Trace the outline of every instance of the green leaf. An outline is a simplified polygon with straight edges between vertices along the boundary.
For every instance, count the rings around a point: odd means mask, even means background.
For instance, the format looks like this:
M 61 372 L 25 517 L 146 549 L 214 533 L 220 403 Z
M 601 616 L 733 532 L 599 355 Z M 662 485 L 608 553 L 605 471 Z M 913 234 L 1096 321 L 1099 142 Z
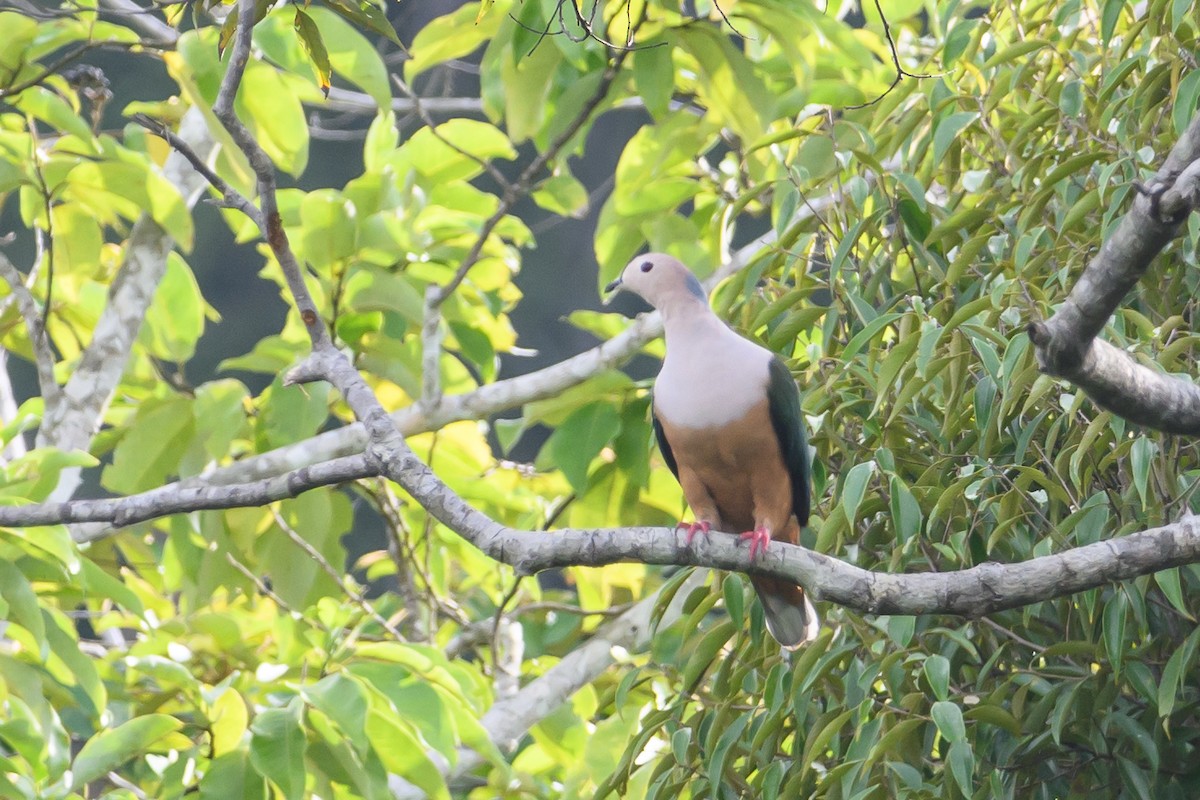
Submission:
M 411 82 L 416 76 L 441 63 L 470 55 L 483 44 L 494 37 L 504 18 L 503 14 L 486 14 L 484 4 L 469 1 L 451 13 L 439 17 L 424 25 L 417 33 L 409 50 L 412 57 L 404 64 L 405 80 Z
M 390 163 L 400 176 L 414 170 L 432 184 L 470 179 L 482 173 L 484 169 L 479 162 L 495 159 L 511 159 L 516 157 L 516 152 L 507 136 L 495 126 L 477 120 L 458 118 L 438 124 L 436 133 L 427 127 L 419 129 L 397 150 Z
M 672 753 L 677 763 L 684 765 L 690 763 L 687 756 L 692 737 L 692 730 L 689 728 L 681 728 L 672 733 L 671 742 Z
M 771 97 L 761 79 L 742 53 L 736 49 L 727 36 L 716 29 L 705 26 L 688 26 L 676 29 L 669 34 L 669 40 L 694 58 L 699 68 L 696 84 L 700 101 L 716 121 L 737 133 L 745 143 L 753 143 L 764 134 L 764 118 L 772 104 Z
M 200 782 L 199 791 L 201 800 L 265 800 L 268 791 L 266 782 L 249 764 L 249 754 L 244 750 L 235 750 L 213 759 Z
M 48 555 L 64 569 L 68 575 L 76 575 L 80 570 L 80 562 L 79 551 L 66 526 L 57 525 L 40 527 L 0 528 L 0 536 L 15 541 L 22 550 L 40 560 L 45 560 L 43 556 Z
M 616 408 L 607 403 L 591 403 L 575 411 L 558 426 L 545 445 L 551 464 L 561 470 L 576 491 L 581 493 L 587 488 L 588 468 L 591 462 L 618 432 L 620 425 L 620 415 Z
M 579 218 L 586 216 L 588 209 L 588 194 L 586 188 L 569 173 L 559 173 L 544 181 L 532 195 L 534 201 L 543 208 L 561 216 Z
M 1115 675 L 1119 676 L 1125 653 L 1125 634 L 1127 619 L 1127 609 L 1128 603 L 1125 593 L 1121 588 L 1117 588 L 1108 599 L 1104 606 L 1103 617 L 1103 639 L 1108 658 Z
M 55 448 L 35 448 L 8 464 L 5 484 L 0 489 L 0 498 L 7 500 L 17 499 L 37 501 L 45 501 L 57 487 L 63 471 L 72 468 L 97 466 L 98 460 L 84 451 L 62 451 Z
M 189 267 L 176 252 L 167 254 L 166 268 L 138 336 L 140 342 L 155 357 L 168 362 L 184 363 L 194 355 L 196 343 L 204 333 L 207 304 Z
M 313 435 L 328 417 L 328 405 L 329 385 L 324 383 L 313 383 L 302 386 L 284 386 L 281 377 L 277 377 L 261 398 L 263 406 L 260 418 L 267 443 L 273 448 L 299 441 Z
M 13 621 L 25 628 L 39 645 L 41 651 L 40 655 L 44 658 L 47 652 L 45 624 L 36 594 L 27 578 L 10 562 L 0 559 L 0 597 L 9 605 L 4 617 Z
M 328 54 L 332 70 L 370 95 L 381 110 L 390 108 L 392 95 L 387 69 L 380 54 L 370 40 L 338 14 L 325 7 L 313 5 L 306 7 L 306 11 L 319 30 Z
M 363 754 L 370 750 L 371 742 L 367 737 L 366 723 L 367 711 L 367 692 L 357 680 L 347 675 L 335 674 L 328 676 L 305 688 L 304 695 L 306 700 L 334 721 L 357 751 Z
M 353 204 L 338 192 L 325 189 L 306 194 L 300 204 L 301 234 L 300 240 L 304 258 L 319 269 L 325 270 L 340 262 L 356 255 L 356 237 L 357 233 L 356 214 Z
M 974 769 L 974 755 L 970 744 L 965 741 L 954 741 L 949 748 L 948 760 L 953 778 L 965 795 L 969 795 L 975 787 L 975 783 L 973 779 Z
M 113 601 L 132 613 L 139 616 L 144 615 L 144 606 L 138 596 L 121 581 L 111 575 L 88 558 L 81 558 L 83 586 L 90 598 L 105 598 Z M 0 586 L 4 585 L 2 579 L 0 579 Z
M 674 80 L 675 74 L 672 62 L 672 50 L 669 45 L 644 45 L 635 50 L 633 56 L 633 70 L 636 88 L 650 114 L 657 119 L 663 118 L 669 112 L 669 104 L 674 91 Z
M 162 485 L 176 470 L 179 460 L 194 432 L 194 421 L 190 400 L 182 397 L 170 397 L 163 400 L 150 399 L 141 403 L 131 427 L 116 447 L 112 463 L 103 471 L 101 483 L 109 490 L 123 494 L 132 494 Z
M 321 0 L 332 10 L 356 27 L 366 29 L 382 35 L 391 41 L 403 50 L 404 47 L 391 24 L 379 6 L 369 0 Z
M 302 726 L 303 704 L 295 698 L 286 708 L 271 708 L 258 713 L 251 724 L 250 762 L 258 772 L 276 786 L 287 800 L 301 798 L 305 795 L 306 769 L 304 758 L 305 734 Z
M 142 755 L 156 742 L 163 737 L 182 728 L 182 723 L 172 716 L 152 713 L 134 718 L 112 729 L 100 732 L 86 741 L 71 764 L 71 785 L 78 789 L 120 767 L 132 758 Z
M 949 701 L 936 701 L 931 708 L 931 715 L 941 735 L 948 741 L 952 743 L 966 742 L 966 730 L 961 710 L 956 703 Z
M 1111 40 L 1122 10 L 1126 4 L 1126 0 L 1105 0 L 1102 7 L 1101 24 L 1101 39 L 1107 45 Z
M 949 684 L 950 662 L 943 656 L 934 654 L 927 657 L 924 663 L 924 673 L 938 701 L 947 701 L 949 694 Z
M 895 527 L 897 541 L 902 544 L 920 532 L 923 521 L 923 515 L 919 504 L 913 494 L 898 476 L 892 476 L 889 482 L 890 506 L 893 523 Z
M 1159 716 L 1165 720 L 1170 717 L 1179 698 L 1185 676 L 1191 673 L 1200 641 L 1200 628 L 1196 628 L 1188 637 L 1183 646 L 1174 649 L 1163 670 L 1157 693 L 1157 704 Z
M 1115 712 L 1108 715 L 1107 720 L 1111 721 L 1118 729 L 1133 741 L 1149 762 L 1151 773 L 1159 772 L 1160 756 L 1158 748 L 1150 734 L 1140 725 L 1126 714 Z
M 437 800 L 449 800 L 450 796 L 443 775 L 426 755 L 424 746 L 406 722 L 397 718 L 391 710 L 372 708 L 366 718 L 366 731 L 374 751 L 389 771 L 409 781 Z
M 942 161 L 950 147 L 961 132 L 976 120 L 980 116 L 976 111 L 953 113 L 939 120 L 936 126 L 933 139 L 934 145 L 934 153 L 933 158 L 936 163 Z
M 719 623 L 705 633 L 689 656 L 682 672 L 682 685 L 688 693 L 695 691 L 701 678 L 713 663 L 719 652 L 736 632 L 733 622 L 727 619 Z
M 226 753 L 239 750 L 243 737 L 248 728 L 249 718 L 246 703 L 239 691 L 232 688 L 225 688 L 213 702 L 209 714 L 212 753 L 218 757 Z
M 300 98 L 292 81 L 287 80 L 282 72 L 253 59 L 247 66 L 235 103 L 235 109 L 240 119 L 244 120 L 261 146 L 278 168 L 294 176 L 300 175 L 307 165 L 309 144 L 308 125 Z
M 874 460 L 854 465 L 846 474 L 841 499 L 841 504 L 847 520 L 853 525 L 859 507 L 865 496 L 867 486 L 875 470 Z
M 1176 133 L 1181 136 L 1190 123 L 1200 105 L 1200 71 L 1192 70 L 1179 82 L 1172 111 L 1172 117 Z
M 739 629 L 743 627 L 744 619 L 744 584 L 741 576 L 735 573 L 729 573 L 723 577 L 722 588 L 725 607 L 735 628 Z
M 331 81 L 332 70 L 328 52 L 326 48 L 319 29 L 314 21 L 297 5 L 295 10 L 294 28 L 312 64 L 318 80 L 318 84 L 324 96 L 328 97 Z
M 86 145 L 92 141 L 91 129 L 63 98 L 41 85 L 35 85 L 10 99 L 13 105 L 25 113 L 40 119 L 52 128 L 72 134 Z
M 1149 438 L 1143 435 L 1134 439 L 1130 452 L 1130 465 L 1135 487 L 1143 507 L 1147 502 L 1147 495 L 1150 470 L 1152 459 L 1157 450 L 1157 445 Z
M 1164 594 L 1175 608 L 1189 620 L 1193 618 L 1183 594 L 1179 568 L 1172 568 L 1154 573 L 1155 581 Z

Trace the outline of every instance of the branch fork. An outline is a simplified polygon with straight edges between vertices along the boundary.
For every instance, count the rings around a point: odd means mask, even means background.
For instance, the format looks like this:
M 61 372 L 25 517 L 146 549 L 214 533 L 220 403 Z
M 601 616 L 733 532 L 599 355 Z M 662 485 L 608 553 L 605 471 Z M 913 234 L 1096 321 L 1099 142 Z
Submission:
M 1084 390 L 1096 404 L 1140 425 L 1170 433 L 1200 435 L 1200 388 L 1190 379 L 1172 376 L 1140 363 L 1132 355 L 1098 338 L 1114 311 L 1145 274 L 1156 255 L 1177 236 L 1188 215 L 1200 205 L 1200 115 L 1196 115 L 1154 178 L 1147 186 L 1137 185 L 1132 207 L 1077 280 L 1064 302 L 1049 320 L 1031 322 L 1027 329 L 1041 372 L 1067 380 Z

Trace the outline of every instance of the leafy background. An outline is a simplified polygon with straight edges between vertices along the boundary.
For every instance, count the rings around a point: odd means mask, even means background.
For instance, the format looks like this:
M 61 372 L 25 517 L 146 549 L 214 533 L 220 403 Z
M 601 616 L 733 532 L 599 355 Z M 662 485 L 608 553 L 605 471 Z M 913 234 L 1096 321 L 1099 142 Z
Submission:
M 284 176 L 283 221 L 333 329 L 391 410 L 420 397 L 424 288 L 449 281 L 502 201 L 494 170 L 511 180 L 587 106 L 614 55 L 599 39 L 635 38 L 602 102 L 515 207 L 482 239 L 481 259 L 444 307 L 443 390 L 456 395 L 530 367 L 518 347 L 544 348 L 547 362 L 624 329 L 626 317 L 594 311 L 594 292 L 644 247 L 674 253 L 705 276 L 758 234 L 774 240 L 714 291 L 713 306 L 740 331 L 784 355 L 800 383 L 815 456 L 816 513 L 805 544 L 870 569 L 920 572 L 1023 559 L 1151 527 L 1190 511 L 1200 472 L 1192 443 L 1135 429 L 1038 372 L 1022 326 L 1048 314 L 1197 107 L 1196 20 L 1186 1 L 1033 3 L 880 2 L 847 22 L 820 5 L 761 0 L 688 8 L 657 2 L 600 5 L 590 38 L 578 24 L 551 1 L 493 2 L 394 11 L 409 57 L 378 8 L 335 1 L 272 9 L 258 26 L 238 109 Z M 387 797 L 391 774 L 433 797 L 1125 797 L 1184 798 L 1196 795 L 1197 570 L 1187 567 L 975 620 L 861 616 L 828 606 L 820 638 L 789 661 L 780 658 L 743 577 L 624 565 L 517 580 L 384 482 L 366 481 L 259 508 L 195 513 L 137 526 L 80 549 L 64 527 L 0 531 L 0 793 L 7 797 Z M 7 253 L 25 269 L 40 259 L 34 296 L 52 299 L 47 326 L 65 380 L 88 340 L 143 212 L 178 242 L 91 455 L 39 449 L 9 459 L 1 492 L 13 502 L 45 500 L 65 468 L 88 465 L 92 490 L 125 495 L 297 441 L 349 420 L 342 402 L 321 387 L 284 388 L 280 375 L 307 351 L 305 332 L 283 313 L 281 271 L 236 212 L 189 206 L 161 172 L 168 146 L 121 116 L 141 112 L 172 123 L 216 99 L 223 32 L 203 3 L 169 10 L 182 33 L 173 47 L 143 50 L 128 22 L 83 8 L 51 21 L 0 12 L 0 195 L 6 228 L 48 232 L 48 252 L 21 237 Z M 649 439 L 647 380 L 609 369 L 504 421 L 468 420 L 411 438 L 414 449 L 465 498 L 498 520 L 524 528 L 675 523 L 685 505 Z M 500 616 L 521 625 L 520 680 L 528 686 L 586 641 L 613 609 L 651 595 L 658 623 L 648 649 L 616 653 L 618 664 L 563 701 L 511 749 L 492 741 L 483 716 L 504 690 Z M 1108 329 L 1109 339 L 1170 371 L 1195 372 L 1196 218 Z M 121 79 L 103 119 L 66 79 L 41 73 L 69 48 L 105 42 L 95 63 L 153 65 L 154 86 Z M 392 70 L 423 95 L 477 97 L 474 113 L 437 114 L 436 130 L 414 115 L 330 108 L 321 81 L 389 107 Z M 33 354 L 14 302 L 0 316 L 4 347 L 23 360 Z M 214 162 L 222 177 L 249 192 L 247 165 L 227 146 Z M 485 756 L 475 783 L 445 780 L 465 746 Z M 42 413 L 36 392 L 1 433 L 9 443 Z M 880 11 L 908 72 L 898 83 Z M 632 374 L 652 373 L 656 342 Z M 329 129 L 360 133 L 330 143 Z

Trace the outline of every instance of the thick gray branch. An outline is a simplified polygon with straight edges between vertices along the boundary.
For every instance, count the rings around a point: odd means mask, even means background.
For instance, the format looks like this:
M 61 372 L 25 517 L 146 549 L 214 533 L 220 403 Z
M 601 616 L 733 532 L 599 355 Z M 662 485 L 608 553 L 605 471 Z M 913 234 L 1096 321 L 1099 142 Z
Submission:
M 367 454 L 309 468 L 292 475 L 238 487 L 162 490 L 116 500 L 80 501 L 0 508 L 0 525 L 25 526 L 100 519 L 123 525 L 181 511 L 259 505 L 315 487 L 376 474 L 378 470 L 401 485 L 431 513 L 489 556 L 525 574 L 567 566 L 598 566 L 625 561 L 665 565 L 694 565 L 789 579 L 803 585 L 813 596 L 863 613 L 980 615 L 1034 603 L 1185 564 L 1200 562 L 1200 517 L 1189 517 L 1173 524 L 1015 564 L 988 563 L 960 571 L 911 574 L 873 572 L 800 547 L 777 543 L 753 561 L 736 537 L 717 533 L 686 546 L 683 533 L 663 528 L 573 529 L 548 532 L 521 531 L 501 525 L 465 503 L 407 448 L 398 432 L 381 430 L 380 414 L 373 414 L 369 425 L 382 441 L 369 447 Z
M 304 492 L 318 487 L 339 484 L 375 475 L 375 471 L 362 454 L 306 467 L 284 475 L 235 486 L 180 488 L 170 491 L 160 489 L 120 498 L 55 502 L 33 505 L 0 507 L 0 526 L 32 526 L 89 522 L 102 522 L 109 526 L 121 527 L 174 514 L 202 510 L 263 506 L 271 502 L 295 497 Z M 76 537 L 79 542 L 89 539 Z
M 735 536 L 714 535 L 688 548 L 681 533 L 663 528 L 630 528 L 556 531 L 549 533 L 516 530 L 499 524 L 467 504 L 440 481 L 413 453 L 386 454 L 376 451 L 385 475 L 402 486 L 435 517 L 491 557 L 512 566 L 520 574 L 532 574 L 547 569 L 572 565 L 598 566 L 627 560 L 650 564 L 696 565 L 789 579 L 804 586 L 814 598 L 833 602 L 863 613 L 980 615 L 1017 607 L 1169 568 L 1200 561 L 1200 517 L 1189 517 L 1174 524 L 1014 564 L 988 563 L 955 572 L 896 575 L 870 571 L 800 547 L 773 543 L 767 553 L 752 561 Z
M 1189 379 L 1169 376 L 1135 361 L 1132 356 L 1096 338 L 1126 295 L 1144 275 L 1154 257 L 1176 236 L 1189 213 L 1200 204 L 1200 118 L 1199 114 L 1176 144 L 1150 185 L 1135 195 L 1133 205 L 1072 288 L 1066 300 L 1049 320 L 1031 323 L 1028 331 L 1042 371 L 1068 380 L 1083 389 L 1099 405 L 1141 425 L 1173 433 L 1200 434 L 1200 389 Z
M 125 260 L 109 289 L 107 304 L 93 333 L 92 339 L 62 391 L 62 400 L 47 411 L 38 435 L 38 445 L 55 447 L 65 450 L 88 450 L 124 371 L 133 344 L 165 270 L 167 256 L 174 245 L 172 238 L 148 215 L 143 215 L 133 226 L 126 248 Z M 204 185 L 203 179 L 180 153 L 171 153 L 164 167 L 164 174 L 179 191 L 188 207 L 194 205 Z M 192 109 L 183 116 L 179 133 L 198 153 L 208 154 L 214 146 L 200 109 Z M 54 499 L 66 499 L 72 495 L 79 482 L 79 469 L 64 470 L 54 494 Z

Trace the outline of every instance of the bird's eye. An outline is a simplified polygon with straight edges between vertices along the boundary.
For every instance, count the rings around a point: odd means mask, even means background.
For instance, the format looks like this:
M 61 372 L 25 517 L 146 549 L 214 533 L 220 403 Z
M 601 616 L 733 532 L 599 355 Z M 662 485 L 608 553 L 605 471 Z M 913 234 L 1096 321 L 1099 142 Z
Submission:
M 640 268 L 642 272 L 650 272 L 653 267 L 653 263 L 649 261 L 641 263 Z

